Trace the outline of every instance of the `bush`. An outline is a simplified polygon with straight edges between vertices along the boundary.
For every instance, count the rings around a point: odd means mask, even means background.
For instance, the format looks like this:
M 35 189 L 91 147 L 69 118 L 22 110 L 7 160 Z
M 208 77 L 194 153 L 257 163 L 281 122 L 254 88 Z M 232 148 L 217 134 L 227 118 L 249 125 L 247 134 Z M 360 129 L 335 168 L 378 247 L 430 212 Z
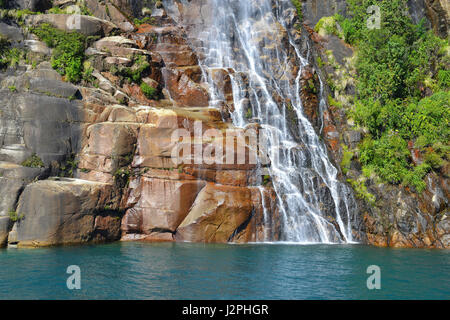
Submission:
M 32 32 L 38 36 L 40 40 L 46 43 L 50 48 L 54 48 L 51 62 L 54 69 L 67 78 L 68 81 L 76 83 L 80 81 L 82 78 L 84 56 L 84 52 L 86 47 L 86 37 L 80 33 L 74 32 L 66 32 L 55 28 L 48 24 L 43 24 L 35 28 L 32 28 Z
M 21 49 L 11 47 L 10 43 L 7 39 L 0 35 L 0 68 L 5 68 L 9 66 L 14 67 L 24 58 L 24 51 L 20 50 Z
M 364 200 L 371 205 L 375 205 L 376 201 L 376 197 L 368 191 L 364 181 L 362 180 L 357 180 L 347 179 L 347 182 L 351 185 L 355 192 L 357 197 Z
M 353 152 L 349 151 L 347 146 L 344 145 L 342 146 L 343 150 L 343 155 L 341 163 L 341 169 L 344 174 L 346 174 L 347 173 L 351 163 L 351 161 L 354 155 Z
M 365 172 L 375 172 L 382 180 L 392 183 L 404 183 L 421 192 L 426 186 L 422 178 L 432 169 L 439 169 L 447 157 L 450 138 L 449 126 L 450 114 L 449 72 L 448 41 L 440 39 L 424 27 L 423 21 L 415 25 L 407 13 L 407 0 L 348 0 L 351 18 L 345 19 L 338 14 L 334 17 L 342 27 L 345 39 L 349 43 L 358 45 L 356 64 L 357 76 L 357 96 L 352 115 L 358 124 L 368 129 L 368 135 L 361 145 L 360 159 Z M 381 29 L 369 30 L 366 26 L 366 21 L 369 16 L 366 12 L 367 6 L 375 4 L 380 6 L 382 16 Z M 412 143 L 424 156 L 424 163 L 416 166 L 412 163 L 408 143 Z M 439 144 L 439 152 L 433 152 L 430 146 Z M 430 91 L 435 93 L 428 97 Z
M 291 0 L 292 3 L 296 9 L 297 13 L 298 16 L 300 20 L 304 20 L 303 19 L 302 4 L 300 0 Z
M 150 99 L 154 100 L 157 99 L 157 89 L 154 88 L 150 86 L 144 82 L 142 82 L 141 86 L 140 86 L 142 91 L 147 98 Z
M 16 211 L 12 210 L 8 211 L 9 217 L 12 222 L 16 222 L 22 220 L 24 216 L 23 214 L 19 215 Z
M 369 138 L 365 139 L 361 145 L 361 154 L 360 159 L 363 165 L 373 168 L 376 173 L 384 180 L 394 184 L 402 182 L 410 167 L 408 160 L 410 155 L 407 145 L 407 142 L 395 133 L 391 132 L 383 135 L 380 139 L 374 140 Z
M 45 166 L 42 160 L 35 154 L 34 154 L 22 163 L 22 166 L 26 167 L 37 168 L 41 168 L 45 167 Z

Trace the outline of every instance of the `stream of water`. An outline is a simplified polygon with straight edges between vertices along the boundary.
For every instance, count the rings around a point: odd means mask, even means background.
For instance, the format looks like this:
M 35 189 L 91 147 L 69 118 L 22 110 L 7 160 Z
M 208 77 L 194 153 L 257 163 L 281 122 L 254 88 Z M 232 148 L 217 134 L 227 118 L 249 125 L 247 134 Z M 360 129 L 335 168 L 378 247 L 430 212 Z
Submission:
M 252 123 L 259 123 L 268 137 L 268 153 L 270 160 L 269 172 L 276 194 L 281 215 L 282 231 L 281 240 L 305 243 L 347 243 L 352 241 L 351 226 L 352 213 L 356 205 L 349 187 L 337 180 L 338 171 L 329 160 L 325 146 L 304 114 L 302 100 L 300 96 L 300 82 L 302 71 L 308 64 L 308 57 L 301 56 L 298 44 L 294 41 L 295 33 L 294 21 L 287 18 L 294 8 L 289 0 L 208 0 L 200 14 L 202 21 L 186 21 L 179 12 L 173 0 L 167 0 L 163 3 L 178 23 L 184 23 L 193 48 L 201 59 L 200 63 L 204 71 L 204 81 L 209 84 L 213 105 L 219 105 L 227 100 L 226 92 L 213 79 L 214 70 L 220 69 L 227 70 L 231 78 L 234 110 L 232 117 L 234 125 L 243 128 Z M 293 110 L 298 120 L 293 129 L 289 125 L 288 109 Z M 321 81 L 320 95 L 320 109 L 327 107 L 323 95 L 323 85 Z M 196 10 L 189 1 L 181 0 L 186 12 Z M 272 241 L 271 232 L 265 232 L 264 241 Z M 264 222 L 270 222 L 271 212 L 265 212 Z M 299 134 L 296 139 L 292 130 Z

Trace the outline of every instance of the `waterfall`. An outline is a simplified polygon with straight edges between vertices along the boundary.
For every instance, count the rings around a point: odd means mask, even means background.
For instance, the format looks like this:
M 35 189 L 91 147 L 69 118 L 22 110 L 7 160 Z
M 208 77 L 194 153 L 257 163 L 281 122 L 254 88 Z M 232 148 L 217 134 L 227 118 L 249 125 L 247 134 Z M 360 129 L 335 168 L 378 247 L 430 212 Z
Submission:
M 300 96 L 300 83 L 302 72 L 309 64 L 308 57 L 303 57 L 293 33 L 289 32 L 294 26 L 286 13 L 295 10 L 289 0 L 178 0 L 184 7 L 184 12 L 187 16 L 194 1 L 201 10 L 196 19 L 174 14 L 176 0 L 165 0 L 164 4 L 170 15 L 184 25 L 194 50 L 198 53 L 205 80 L 209 85 L 212 105 L 218 107 L 225 102 L 232 103 L 234 110 L 231 115 L 234 125 L 240 127 L 256 122 L 269 133 L 269 155 L 271 163 L 268 169 L 277 197 L 281 217 L 282 241 L 309 243 L 339 243 L 352 241 L 351 228 L 351 212 L 355 206 L 349 188 L 337 179 L 338 171 L 329 160 L 326 147 L 317 134 L 313 126 L 304 114 L 302 100 Z M 227 70 L 231 79 L 232 97 L 213 81 L 212 71 L 218 69 Z M 323 83 L 321 79 L 320 108 L 326 108 L 326 103 L 323 94 Z M 298 119 L 293 127 L 289 114 L 294 114 Z M 270 241 L 268 233 L 264 233 L 264 240 Z M 264 223 L 268 218 L 264 208 Z

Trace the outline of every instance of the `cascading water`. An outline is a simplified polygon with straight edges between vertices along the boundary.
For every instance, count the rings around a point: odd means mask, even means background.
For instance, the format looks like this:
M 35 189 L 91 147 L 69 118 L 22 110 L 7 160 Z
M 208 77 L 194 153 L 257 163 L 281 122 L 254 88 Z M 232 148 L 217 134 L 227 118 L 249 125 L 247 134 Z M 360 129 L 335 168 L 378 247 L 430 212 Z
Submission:
M 294 10 L 290 0 L 199 0 L 201 22 L 192 22 L 186 26 L 193 48 L 199 55 L 201 65 L 204 71 L 204 79 L 210 86 L 211 103 L 218 105 L 231 98 L 212 80 L 212 70 L 221 69 L 229 71 L 232 87 L 232 102 L 234 109 L 231 116 L 235 126 L 244 127 L 252 122 L 258 122 L 269 134 L 269 156 L 272 162 L 268 168 L 277 197 L 282 220 L 282 241 L 311 243 L 335 243 L 352 241 L 350 221 L 353 202 L 349 188 L 337 179 L 338 170 L 330 163 L 326 149 L 303 112 L 300 82 L 303 69 L 308 65 L 308 57 L 302 57 L 299 48 L 288 30 L 293 28 L 285 13 Z M 288 121 L 290 114 L 294 113 L 298 119 L 294 127 L 295 135 Z M 167 0 L 163 3 L 171 14 L 175 5 L 174 0 Z M 187 13 L 192 2 L 187 0 L 179 0 Z M 324 109 L 323 86 L 320 91 L 320 108 Z M 271 241 L 270 233 L 264 231 L 264 241 Z M 270 213 L 264 212 L 264 223 L 268 223 Z

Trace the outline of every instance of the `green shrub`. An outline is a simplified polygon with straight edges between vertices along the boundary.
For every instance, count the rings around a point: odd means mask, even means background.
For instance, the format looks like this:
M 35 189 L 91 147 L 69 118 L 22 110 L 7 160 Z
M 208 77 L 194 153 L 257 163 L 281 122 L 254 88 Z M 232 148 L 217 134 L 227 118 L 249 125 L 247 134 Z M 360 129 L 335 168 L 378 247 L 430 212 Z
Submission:
M 426 174 L 430 171 L 430 166 L 427 162 L 417 166 L 413 168 L 413 170 L 407 172 L 404 177 L 403 182 L 406 185 L 414 187 L 416 191 L 421 192 L 425 190 L 426 188 L 426 183 L 424 182 L 424 178 Z
M 337 27 L 337 16 L 333 16 L 329 17 L 323 17 L 319 20 L 314 29 L 317 33 L 322 34 L 331 35 L 335 35 L 341 38 L 344 38 L 344 34 L 339 31 Z
M 12 222 L 16 222 L 22 220 L 24 216 L 25 215 L 21 214 L 19 215 L 16 211 L 12 210 L 8 211 L 9 217 Z
M 139 55 L 134 58 L 132 67 L 119 69 L 117 67 L 113 66 L 110 71 L 114 74 L 119 74 L 125 77 L 131 82 L 140 83 L 142 78 L 147 74 L 151 67 L 147 57 L 143 55 Z
M 14 67 L 16 67 L 20 61 L 24 58 L 25 53 L 24 51 L 17 48 L 15 48 L 11 47 L 11 44 L 8 39 L 7 39 L 0 35 L 0 68 L 5 68 L 9 66 Z
M 149 99 L 156 100 L 157 98 L 157 89 L 154 88 L 150 86 L 144 82 L 142 82 L 140 86 L 142 91 L 147 98 Z
M 438 73 L 437 77 L 440 88 L 444 89 L 446 88 L 450 88 L 450 70 L 439 70 Z
M 420 192 L 426 187 L 423 177 L 431 170 L 440 168 L 447 157 L 450 138 L 449 126 L 450 114 L 449 71 L 448 40 L 442 40 L 426 29 L 423 21 L 417 24 L 413 23 L 407 12 L 407 0 L 347 0 L 351 17 L 346 19 L 339 15 L 334 16 L 343 29 L 345 41 L 358 46 L 356 63 L 357 77 L 357 95 L 354 108 L 351 114 L 358 124 L 368 129 L 368 135 L 361 145 L 360 159 L 363 166 L 363 171 L 376 173 L 383 181 L 396 184 L 401 183 L 413 187 Z M 381 28 L 369 30 L 365 24 L 369 15 L 365 12 L 369 5 L 378 5 L 381 9 Z M 412 143 L 424 156 L 424 163 L 416 166 L 412 162 L 407 143 Z M 426 148 L 438 144 L 440 152 L 433 152 Z M 434 94 L 425 98 L 430 89 Z
M 84 53 L 86 46 L 86 37 L 80 33 L 74 32 L 66 32 L 55 28 L 48 24 L 43 24 L 37 27 L 31 29 L 32 32 L 38 36 L 40 40 L 46 43 L 50 48 L 54 48 L 51 62 L 53 68 L 66 77 L 68 81 L 76 83 L 82 79 L 83 63 L 85 57 Z
M 140 27 L 143 24 L 153 24 L 155 21 L 156 20 L 152 17 L 145 17 L 141 19 L 135 18 L 133 21 L 136 27 Z
M 364 140 L 360 147 L 361 154 L 360 159 L 363 165 L 373 168 L 376 173 L 385 181 L 396 184 L 401 182 L 407 173 L 410 167 L 408 160 L 410 153 L 407 147 L 407 142 L 397 134 L 391 132 L 383 135 L 380 139 L 374 140 L 367 138 Z
M 291 0 L 292 3 L 296 9 L 297 13 L 298 16 L 300 20 L 303 20 L 303 17 L 302 4 L 300 0 Z
M 352 187 L 355 192 L 357 197 L 364 200 L 371 205 L 375 205 L 376 201 L 376 197 L 368 191 L 364 180 L 357 180 L 347 179 L 347 181 Z
M 344 174 L 346 174 L 347 173 L 351 163 L 351 161 L 354 155 L 355 154 L 347 149 L 349 148 L 345 145 L 342 146 L 343 150 L 343 155 L 341 163 L 341 168 Z
M 31 156 L 21 164 L 25 167 L 37 168 L 41 168 L 45 167 L 45 166 L 42 160 L 35 154 L 34 154 Z

